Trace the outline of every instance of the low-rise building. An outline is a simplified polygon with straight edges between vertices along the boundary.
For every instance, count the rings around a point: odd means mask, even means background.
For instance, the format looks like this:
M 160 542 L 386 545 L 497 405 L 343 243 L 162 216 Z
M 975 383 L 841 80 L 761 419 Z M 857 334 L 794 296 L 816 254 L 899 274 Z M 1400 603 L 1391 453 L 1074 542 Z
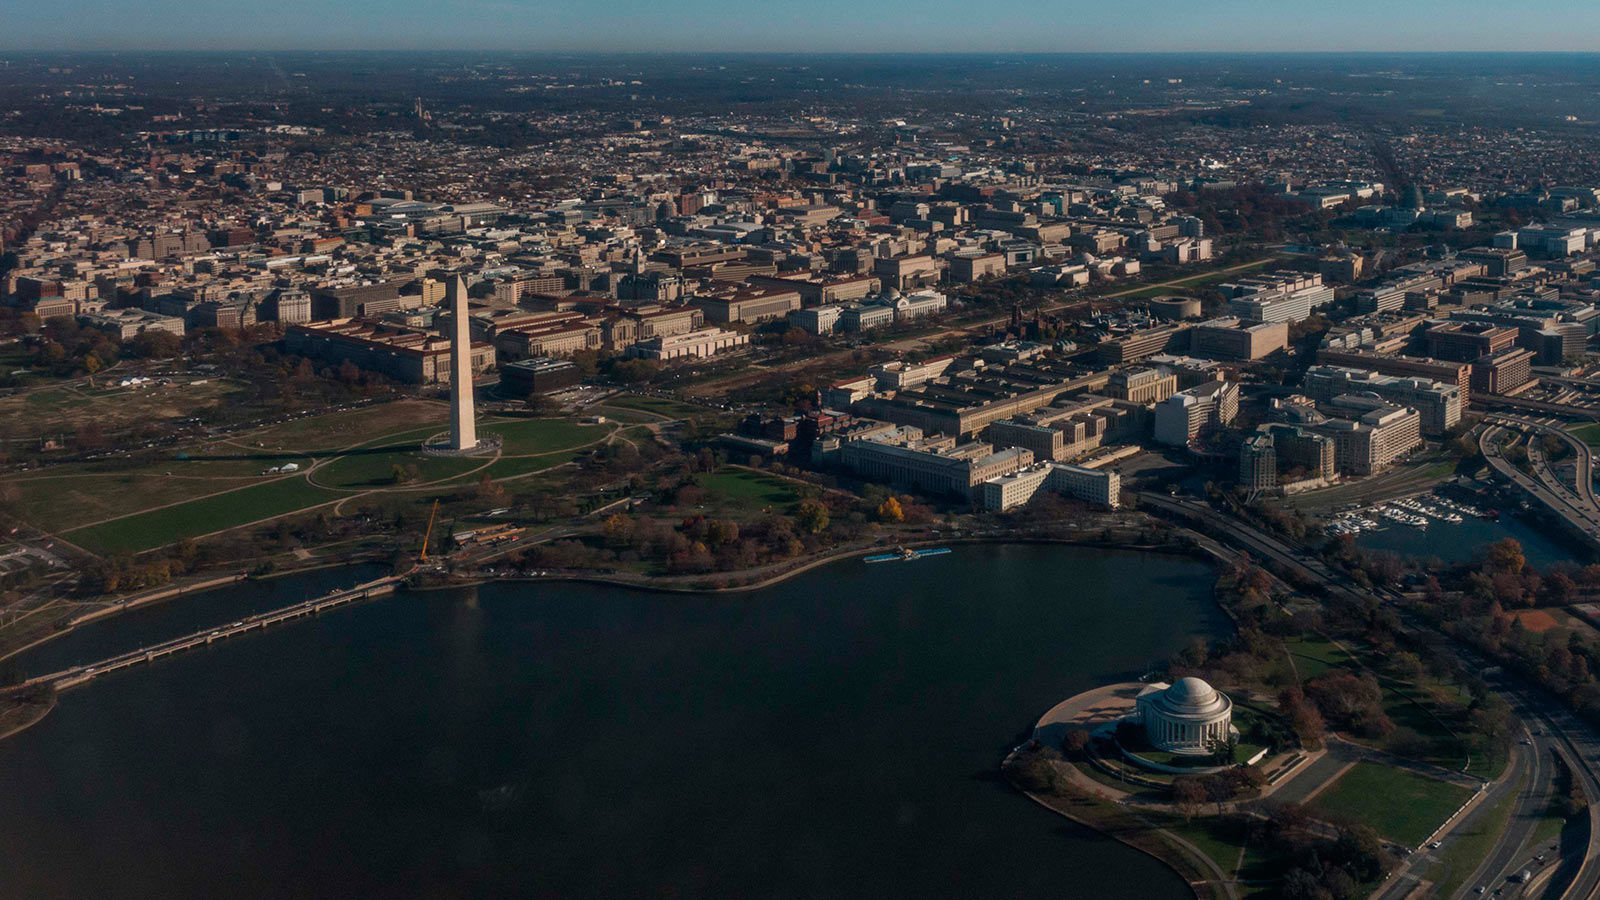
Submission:
M 631 356 L 662 361 L 690 357 L 708 358 L 718 353 L 748 345 L 749 335 L 712 328 L 706 328 L 696 331 L 674 335 L 654 338 L 636 343 L 627 351 Z
M 1191 332 L 1191 354 L 1207 358 L 1244 361 L 1257 360 L 1288 346 L 1288 326 L 1285 321 L 1252 323 L 1231 317 L 1215 319 L 1195 325 Z
M 1178 391 L 1178 376 L 1165 368 L 1146 368 L 1133 370 L 1122 370 L 1111 373 L 1104 392 L 1108 395 L 1125 401 L 1142 404 L 1159 403 Z
M 374 321 L 354 319 L 289 326 L 284 337 L 286 349 L 293 353 L 333 363 L 349 362 L 365 370 L 377 372 L 399 381 L 416 384 L 449 383 L 451 341 L 434 334 Z M 474 341 L 469 352 L 474 376 L 490 369 L 496 361 L 494 346 Z
M 990 444 L 976 441 L 960 444 L 951 436 L 924 437 L 920 428 L 903 426 L 891 431 L 847 443 L 842 449 L 840 458 L 843 465 L 866 479 L 911 487 L 935 493 L 971 498 L 984 481 L 1014 472 L 1034 462 L 1031 452 L 1020 448 L 996 450 Z
M 1117 472 L 1060 463 L 1048 463 L 987 480 L 983 483 L 981 497 L 985 510 L 1004 511 L 1027 503 L 1041 490 L 1054 491 L 1086 502 L 1113 509 L 1120 506 L 1121 477 Z
M 569 360 L 546 357 L 538 357 L 501 364 L 499 371 L 502 384 L 513 394 L 536 393 L 545 393 L 578 384 L 582 378 L 581 368 Z
M 146 331 L 163 331 L 182 337 L 185 333 L 185 322 L 183 318 L 163 315 L 135 308 L 123 308 L 87 314 L 79 318 L 83 325 L 105 331 L 123 340 L 131 339 Z

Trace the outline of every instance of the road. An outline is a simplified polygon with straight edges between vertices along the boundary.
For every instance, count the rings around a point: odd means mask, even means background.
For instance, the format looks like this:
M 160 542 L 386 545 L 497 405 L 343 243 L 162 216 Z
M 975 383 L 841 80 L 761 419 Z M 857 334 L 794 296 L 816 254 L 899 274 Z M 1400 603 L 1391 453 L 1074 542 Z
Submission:
M 1585 486 L 1581 495 L 1577 488 L 1569 489 L 1564 486 L 1554 487 L 1539 478 L 1528 475 L 1515 467 L 1505 457 L 1499 441 L 1507 432 L 1520 433 L 1502 424 L 1489 424 L 1480 437 L 1480 446 L 1492 469 L 1501 477 L 1511 482 L 1531 496 L 1540 504 L 1563 520 L 1572 532 L 1593 546 L 1600 547 L 1600 508 L 1594 505 L 1592 487 Z M 1587 445 L 1582 448 L 1580 471 L 1591 465 Z M 1535 447 L 1530 450 L 1530 458 L 1542 463 L 1542 451 Z M 1563 433 L 1556 429 L 1548 429 L 1553 433 Z
M 1470 667 L 1482 673 L 1490 688 L 1504 696 L 1527 722 L 1535 723 L 1541 735 L 1526 735 L 1533 753 L 1523 755 L 1534 791 L 1548 792 L 1552 772 L 1544 753 L 1561 752 L 1570 762 L 1576 782 L 1581 784 L 1591 803 L 1591 826 L 1584 861 L 1571 887 L 1560 896 L 1565 900 L 1593 900 L 1600 897 L 1600 733 L 1579 718 L 1564 702 L 1502 670 L 1473 651 L 1458 645 L 1458 651 Z M 1320 584 L 1330 593 L 1364 601 L 1369 596 L 1351 586 L 1348 580 L 1333 573 L 1320 559 L 1198 501 L 1141 492 L 1140 507 L 1204 523 L 1228 543 Z M 1518 803 L 1516 826 L 1507 828 L 1466 890 L 1487 883 L 1492 888 L 1529 865 L 1532 849 L 1526 847 L 1538 801 L 1526 795 Z M 1522 779 L 1512 771 L 1492 788 L 1473 814 L 1465 815 L 1438 838 L 1443 852 L 1464 834 L 1503 791 L 1512 790 Z M 1377 896 L 1379 900 L 1398 900 L 1415 886 L 1421 863 L 1436 858 L 1432 850 L 1411 856 Z M 1376 596 L 1388 606 L 1397 597 L 1379 592 Z M 1422 628 L 1403 613 L 1401 618 L 1408 628 Z

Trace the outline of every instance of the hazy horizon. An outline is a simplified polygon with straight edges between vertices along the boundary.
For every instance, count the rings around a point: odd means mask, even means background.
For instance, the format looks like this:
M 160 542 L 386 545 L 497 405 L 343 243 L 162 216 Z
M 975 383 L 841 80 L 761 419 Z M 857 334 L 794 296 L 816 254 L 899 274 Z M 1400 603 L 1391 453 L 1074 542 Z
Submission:
M 975 16 L 972 5 L 948 0 L 815 0 L 807 5 L 739 13 L 707 0 L 684 0 L 672 5 L 623 0 L 601 7 L 570 0 L 351 0 L 336 7 L 305 0 L 255 7 L 188 0 L 151 0 L 135 5 L 98 0 L 65 0 L 11 10 L 0 52 L 42 53 L 82 51 L 153 52 L 183 50 L 237 52 L 414 51 L 680 53 L 1227 53 L 1591 53 L 1593 35 L 1600 32 L 1600 5 L 1571 3 L 1523 11 L 1483 0 L 1418 0 L 1405 4 L 1354 0 L 1335 6 L 1289 1 L 1262 8 L 1249 0 L 1218 0 L 1204 7 L 1156 0 L 1130 18 L 1125 8 L 1069 1 L 1023 0 Z

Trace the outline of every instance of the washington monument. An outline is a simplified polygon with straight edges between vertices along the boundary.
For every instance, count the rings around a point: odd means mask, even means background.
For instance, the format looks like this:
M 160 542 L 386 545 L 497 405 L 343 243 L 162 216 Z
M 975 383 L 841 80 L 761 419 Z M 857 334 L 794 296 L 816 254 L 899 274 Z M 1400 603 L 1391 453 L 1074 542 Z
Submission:
M 450 383 L 451 399 L 451 450 L 472 450 L 478 445 L 475 423 L 470 334 L 466 284 L 459 274 L 447 283 L 447 298 L 452 316 L 452 337 Z

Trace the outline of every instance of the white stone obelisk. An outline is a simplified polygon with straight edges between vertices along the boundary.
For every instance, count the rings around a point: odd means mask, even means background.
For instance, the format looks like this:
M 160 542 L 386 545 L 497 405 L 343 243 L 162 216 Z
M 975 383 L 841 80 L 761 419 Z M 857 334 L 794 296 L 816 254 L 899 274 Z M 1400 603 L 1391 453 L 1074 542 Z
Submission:
M 451 390 L 451 448 L 455 450 L 471 450 L 477 446 L 475 422 L 470 331 L 466 287 L 463 277 L 457 276 L 447 283 L 447 299 L 452 315 L 452 337 L 450 378 Z

